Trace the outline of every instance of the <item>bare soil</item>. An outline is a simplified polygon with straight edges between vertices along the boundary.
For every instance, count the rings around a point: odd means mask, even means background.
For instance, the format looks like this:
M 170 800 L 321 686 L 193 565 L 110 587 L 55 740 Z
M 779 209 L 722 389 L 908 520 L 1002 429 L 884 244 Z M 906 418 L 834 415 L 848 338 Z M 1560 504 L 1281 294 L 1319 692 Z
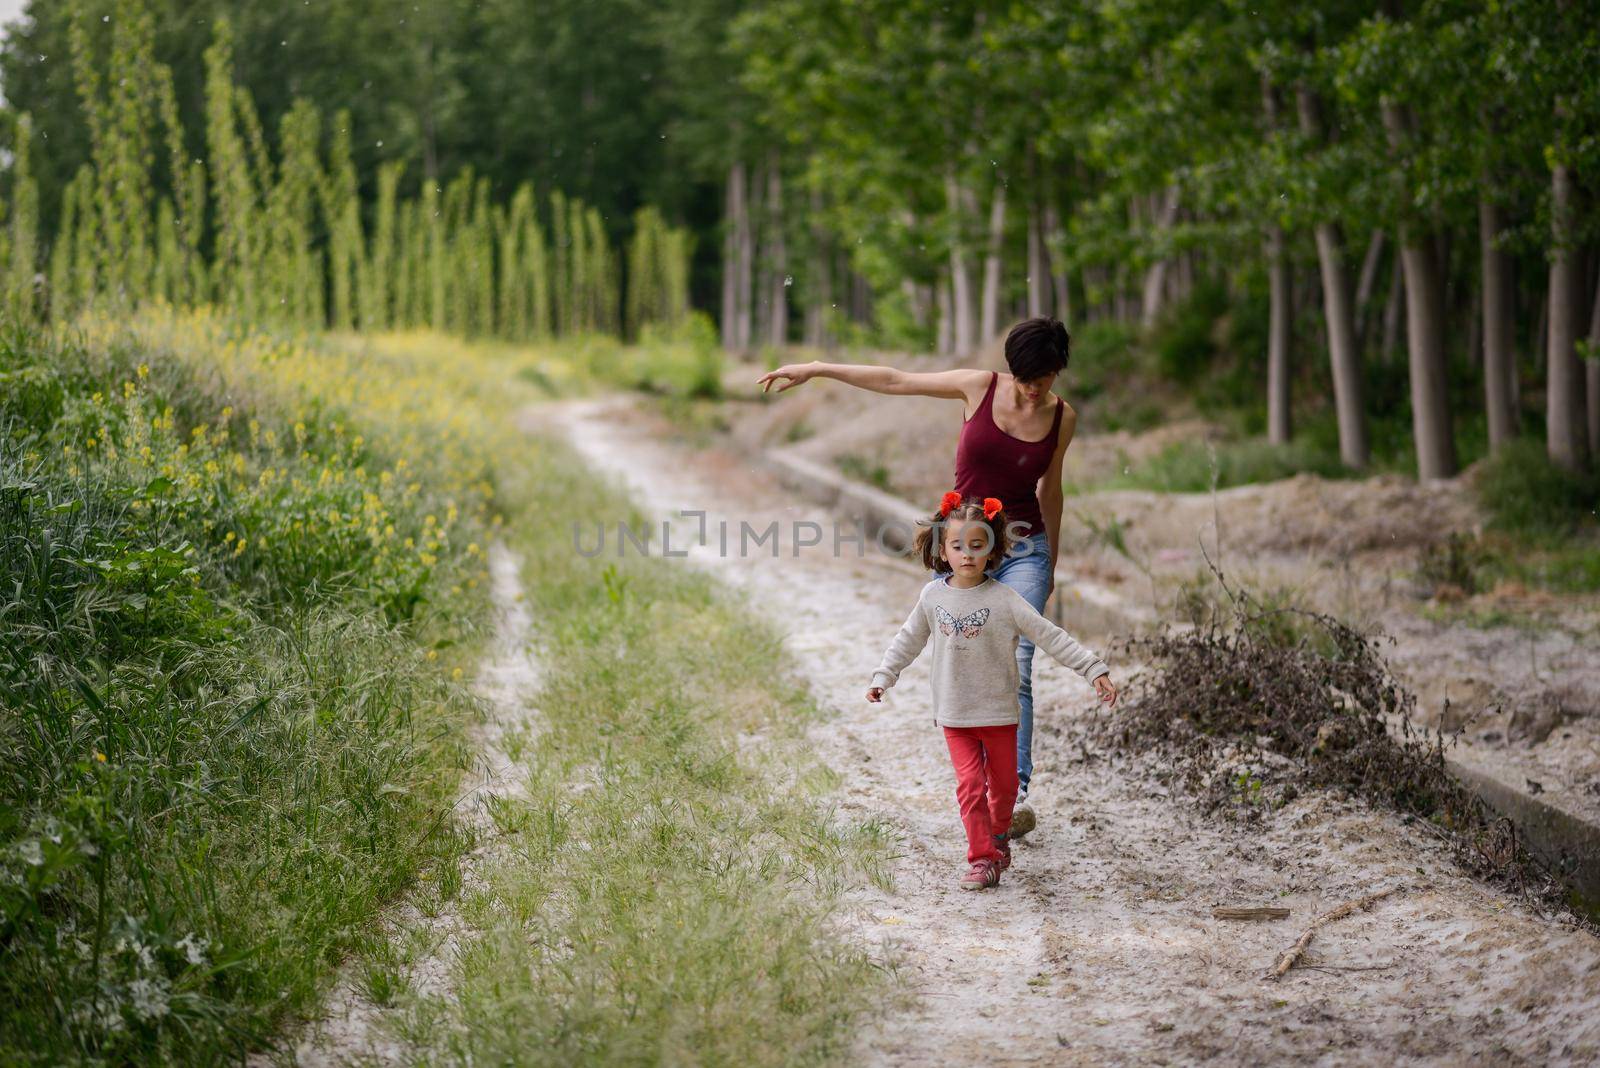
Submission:
M 913 1065 L 979 1060 L 996 1064 L 1191 1063 L 1211 1056 L 1237 1062 L 1581 1064 L 1600 1059 L 1600 938 L 1505 899 L 1459 872 L 1439 842 L 1390 815 L 1321 794 L 1300 797 L 1258 829 L 1205 820 L 1158 784 L 1150 768 L 1095 751 L 1088 735 L 1095 702 L 1083 681 L 1042 654 L 1035 665 L 1037 831 L 1016 845 L 1014 866 L 995 890 L 974 894 L 956 888 L 965 850 L 948 757 L 928 710 L 926 663 L 919 658 L 881 706 L 864 701 L 870 672 L 927 578 L 917 567 L 850 544 L 795 549 L 792 524 L 809 519 L 831 532 L 832 517 L 780 489 L 752 451 L 773 440 L 737 416 L 727 445 L 693 450 L 676 439 L 674 428 L 626 398 L 553 405 L 530 412 L 527 421 L 569 439 L 601 477 L 616 478 L 657 521 L 703 508 L 710 537 L 684 560 L 717 573 L 784 634 L 787 649 L 829 718 L 811 731 L 816 749 L 841 776 L 841 819 L 882 818 L 902 833 L 893 892 L 861 891 L 841 926 L 875 947 L 900 979 L 901 999 L 858 1033 L 853 1061 Z M 1221 508 L 1224 565 L 1266 571 L 1281 565 L 1318 596 L 1366 602 L 1373 588 L 1399 587 L 1401 550 L 1362 530 L 1371 525 L 1396 545 L 1422 532 L 1394 511 L 1425 506 L 1447 520 L 1467 513 L 1462 494 L 1395 485 L 1291 483 L 1217 499 L 1076 501 L 1105 515 L 1127 511 L 1134 562 L 1083 535 L 1065 539 L 1067 566 L 1116 578 L 1134 599 L 1172 597 L 1154 563 L 1163 551 L 1193 555 L 1159 561 L 1172 575 L 1195 570 L 1201 538 Z M 859 449 L 877 436 L 908 487 L 929 479 L 911 499 L 935 499 L 948 474 L 913 476 L 910 464 L 947 464 L 960 412 L 901 399 L 874 414 L 807 401 L 806 386 L 794 394 L 817 435 L 836 417 Z M 1426 633 L 1420 623 L 1400 637 L 1418 651 L 1405 669 L 1431 679 L 1424 649 L 1479 669 L 1496 687 L 1516 686 L 1508 650 L 1534 642 L 1545 673 L 1582 674 L 1587 658 L 1548 633 L 1518 634 L 1484 658 L 1489 632 Z M 1261 977 L 1315 917 L 1343 902 L 1393 885 L 1401 891 L 1318 932 L 1306 960 L 1278 982 Z M 1069 601 L 1064 622 L 1085 643 L 1106 649 L 1112 621 Z M 1291 908 L 1290 918 L 1265 924 L 1212 919 L 1213 906 L 1272 905 Z M 777 520 L 781 543 L 740 553 L 739 523 L 761 529 Z M 745 418 L 769 420 L 776 442 L 789 438 L 773 414 L 800 415 L 785 405 L 749 406 Z M 700 520 L 674 520 L 673 546 L 694 544 Z M 717 544 L 722 521 L 733 533 L 726 553 Z

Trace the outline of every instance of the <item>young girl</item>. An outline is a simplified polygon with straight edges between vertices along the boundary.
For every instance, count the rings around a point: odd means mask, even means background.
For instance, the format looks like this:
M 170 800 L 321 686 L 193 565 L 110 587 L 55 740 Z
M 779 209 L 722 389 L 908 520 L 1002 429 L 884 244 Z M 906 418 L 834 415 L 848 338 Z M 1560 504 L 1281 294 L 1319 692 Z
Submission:
M 943 496 L 938 514 L 917 535 L 915 544 L 926 566 L 944 576 L 926 584 L 918 601 L 875 670 L 866 700 L 877 702 L 933 637 L 931 681 L 936 722 L 943 728 L 957 778 L 957 800 L 967 836 L 969 869 L 960 880 L 962 890 L 975 890 L 995 886 L 1011 860 L 1008 832 L 1018 787 L 1016 738 L 1018 718 L 1016 645 L 1023 636 L 1092 683 L 1103 702 L 1114 705 L 1118 694 L 1104 662 L 1043 616 L 1016 591 L 985 574 L 1007 551 L 1006 519 L 999 499 L 974 500 L 951 490 Z

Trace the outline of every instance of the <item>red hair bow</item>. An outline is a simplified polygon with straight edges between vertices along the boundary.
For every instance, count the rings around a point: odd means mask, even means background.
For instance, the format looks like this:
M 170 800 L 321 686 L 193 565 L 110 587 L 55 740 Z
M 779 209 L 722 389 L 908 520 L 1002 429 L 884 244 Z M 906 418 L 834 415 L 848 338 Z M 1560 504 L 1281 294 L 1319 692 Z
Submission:
M 986 520 L 992 520 L 1001 511 L 1003 506 L 1001 500 L 991 497 L 985 497 L 982 502 L 983 508 L 983 515 Z
M 961 503 L 962 499 L 961 494 L 953 490 L 944 493 L 941 499 L 939 510 L 940 518 L 947 517 L 950 511 Z

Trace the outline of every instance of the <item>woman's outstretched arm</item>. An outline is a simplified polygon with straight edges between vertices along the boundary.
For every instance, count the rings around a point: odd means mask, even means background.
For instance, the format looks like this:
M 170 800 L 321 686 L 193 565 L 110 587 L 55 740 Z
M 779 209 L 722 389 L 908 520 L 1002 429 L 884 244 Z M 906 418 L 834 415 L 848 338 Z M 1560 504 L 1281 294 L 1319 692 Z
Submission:
M 822 363 L 818 360 L 806 363 L 788 364 L 767 373 L 757 382 L 767 393 L 775 383 L 779 393 L 814 378 L 831 378 L 853 386 L 884 394 L 901 395 L 918 395 L 966 400 L 981 399 L 990 372 L 973 369 L 955 369 L 937 372 L 909 372 L 888 366 Z

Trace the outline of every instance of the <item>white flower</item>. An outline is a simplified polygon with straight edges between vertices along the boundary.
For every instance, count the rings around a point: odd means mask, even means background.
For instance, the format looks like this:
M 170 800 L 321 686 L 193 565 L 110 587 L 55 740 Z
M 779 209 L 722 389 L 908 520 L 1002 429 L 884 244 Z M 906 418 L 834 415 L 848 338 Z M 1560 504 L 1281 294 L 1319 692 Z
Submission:
M 142 1020 L 156 1019 L 166 1014 L 168 1010 L 168 994 L 164 983 L 149 979 L 138 979 L 128 986 L 129 1001 L 136 1015 Z
M 183 950 L 187 961 L 193 965 L 199 965 L 205 963 L 205 953 L 209 946 L 209 940 L 204 937 L 196 937 L 192 932 L 177 943 L 177 948 Z
M 34 866 L 38 866 L 42 864 L 43 859 L 41 843 L 36 839 L 30 839 L 21 843 L 17 848 L 18 854 L 25 863 Z

